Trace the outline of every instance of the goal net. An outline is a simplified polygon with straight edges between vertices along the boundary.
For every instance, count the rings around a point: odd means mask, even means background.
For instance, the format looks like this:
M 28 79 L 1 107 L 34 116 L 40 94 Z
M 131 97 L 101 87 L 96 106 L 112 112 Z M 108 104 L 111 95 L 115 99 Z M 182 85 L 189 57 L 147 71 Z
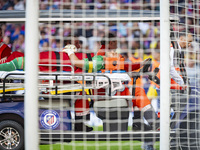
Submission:
M 176 2 L 172 2 L 170 8 L 170 12 L 175 15 L 179 16 L 179 21 L 171 23 L 171 40 L 176 53 L 174 54 L 175 58 L 174 60 L 175 64 L 177 63 L 181 71 L 182 76 L 187 89 L 181 92 L 176 92 L 178 91 L 171 90 L 171 114 L 174 113 L 175 115 L 171 121 L 171 125 L 177 127 L 178 132 L 175 132 L 175 136 L 172 136 L 171 144 L 171 148 L 178 149 L 177 145 L 181 145 L 181 149 L 199 149 L 199 89 L 199 45 L 199 1 L 183 1 L 178 3 Z M 182 42 L 182 37 L 186 37 L 185 42 L 186 45 L 182 45 L 181 40 Z M 175 46 L 177 42 L 178 47 Z M 178 123 L 176 126 L 174 122 Z
M 13 142 L 11 149 L 22 149 L 24 144 L 26 149 L 41 149 L 58 150 L 71 149 L 75 150 L 88 149 L 116 149 L 123 150 L 128 149 L 132 150 L 141 149 L 149 150 L 154 149 L 172 149 L 176 150 L 183 149 L 199 149 L 199 78 L 200 71 L 199 58 L 199 0 L 192 0 L 161 2 L 157 0 L 123 0 L 119 1 L 113 0 L 72 0 L 52 0 L 26 1 L 26 6 L 24 1 L 11 1 L 1 3 L 0 19 L 3 36 L 3 42 L 11 48 L 12 54 L 7 56 L 6 61 L 16 60 L 19 65 L 19 59 L 25 61 L 25 67 L 14 69 L 9 72 L 0 68 L 3 73 L 1 86 L 2 90 L 1 101 L 9 106 L 11 102 L 25 107 L 24 115 L 12 113 L 23 121 L 18 121 L 12 117 L 7 119 L 17 122 L 25 133 L 24 135 L 19 129 L 12 126 L 14 133 L 19 134 L 19 139 L 17 144 Z M 1 139 L 5 141 L 0 147 L 8 149 L 9 138 L 3 135 Z M 4 134 L 5 130 L 0 122 L 0 129 Z

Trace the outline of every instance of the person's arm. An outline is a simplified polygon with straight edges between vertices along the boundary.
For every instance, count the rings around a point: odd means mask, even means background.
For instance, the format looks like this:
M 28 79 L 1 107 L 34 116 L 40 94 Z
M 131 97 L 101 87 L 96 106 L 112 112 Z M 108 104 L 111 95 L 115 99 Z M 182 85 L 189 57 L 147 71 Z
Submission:
M 134 63 L 128 64 L 130 63 L 125 63 L 124 66 L 124 70 L 127 71 L 127 72 L 136 70 L 140 68 L 141 66 L 141 64 L 140 63 L 136 63 L 132 64 Z
M 185 85 L 184 84 L 183 78 L 181 78 L 181 77 L 175 69 L 174 66 L 171 66 L 170 73 L 172 79 L 181 86 Z
M 72 54 L 68 57 L 70 57 L 70 60 L 72 64 L 73 65 L 77 67 L 83 69 L 84 67 L 85 71 L 87 71 L 89 70 L 89 66 L 90 66 L 88 58 L 86 58 L 82 60 L 78 59 L 76 55 L 74 54 Z M 104 68 L 103 57 L 104 56 L 95 56 L 93 57 L 92 58 L 92 62 L 91 60 L 92 64 L 92 71 L 98 71 Z
M 63 49 L 62 51 L 68 54 L 69 57 L 72 65 L 78 67 L 79 68 L 83 68 L 84 66 L 84 60 L 81 60 L 73 53 L 78 51 L 77 50 L 77 49 L 75 45 L 66 45 Z
M 67 53 L 70 59 L 72 65 L 73 65 L 79 68 L 84 69 L 87 71 L 89 70 L 89 68 L 90 64 L 88 59 L 87 58 L 82 60 L 81 60 L 73 53 L 77 51 L 76 47 L 73 45 L 68 45 L 62 50 Z M 99 71 L 99 70 L 104 68 L 103 57 L 104 56 L 94 56 L 92 59 L 92 70 L 95 71 Z
M 171 58 L 170 62 L 171 60 L 170 65 L 171 65 L 170 70 L 170 75 L 173 80 L 181 86 L 182 86 L 183 90 L 184 89 L 186 88 L 186 84 L 185 86 L 183 79 L 176 70 L 174 66 L 174 61 L 173 63 L 174 55 L 174 49 L 175 48 L 171 47 L 170 54 L 170 60 Z
M 74 53 L 69 56 L 72 66 L 73 65 L 79 68 L 83 68 L 84 66 L 84 60 L 80 60 Z
M 142 67 L 143 65 L 144 67 L 144 65 L 149 59 L 149 58 L 143 61 L 144 62 L 130 63 L 125 63 L 124 66 L 124 70 L 127 71 L 127 72 L 136 70 Z

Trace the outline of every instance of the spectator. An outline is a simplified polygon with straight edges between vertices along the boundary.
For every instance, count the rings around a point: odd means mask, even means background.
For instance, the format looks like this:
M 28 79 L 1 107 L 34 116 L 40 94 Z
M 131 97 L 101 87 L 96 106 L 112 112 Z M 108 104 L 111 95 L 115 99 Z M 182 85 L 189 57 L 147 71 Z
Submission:
M 72 9 L 71 5 L 72 6 L 71 4 L 71 0 L 63 0 L 63 9 Z
M 87 5 L 88 5 L 87 9 L 94 9 L 94 0 L 86 0 Z
M 96 5 L 96 9 L 106 9 L 106 1 L 104 0 L 97 0 Z
M 120 9 L 119 4 L 117 0 L 110 0 L 109 5 L 109 9 L 119 9 L 119 7 Z
M 6 9 L 9 10 L 14 10 L 14 7 L 12 6 L 10 6 Z
M 68 24 L 67 22 L 64 26 L 63 36 L 66 37 L 71 34 L 71 30 L 69 22 Z
M 11 46 L 10 37 L 8 36 L 4 36 L 3 38 L 3 42 L 11 48 L 12 44 Z
M 24 3 L 24 1 L 18 0 L 14 0 L 14 10 L 25 10 Z
M 132 41 L 132 45 L 131 49 L 136 51 L 136 50 L 140 49 L 140 41 L 136 40 L 134 41 Z
M 49 43 L 45 41 L 43 44 L 41 50 L 40 48 L 40 52 L 50 51 L 49 47 Z
M 90 23 L 84 23 L 85 28 L 83 29 L 84 28 L 80 28 L 77 30 L 77 34 L 80 36 L 83 36 L 87 38 L 94 36 L 93 35 L 93 30 L 92 25 L 94 24 Z
M 7 10 L 8 8 L 13 6 L 14 5 L 12 1 L 10 0 L 3 0 L 2 3 L 1 11 L 2 10 Z
M 49 6 L 47 2 L 40 2 L 40 10 L 49 10 Z
M 121 37 L 120 40 L 120 48 L 124 51 L 128 51 L 128 40 L 127 42 L 126 37 Z
M 47 37 L 46 36 L 46 32 L 45 31 L 41 31 L 40 33 L 41 37 L 39 44 L 40 47 L 42 47 L 44 42 L 50 43 L 49 42 L 49 41 Z
M 195 53 L 191 51 L 191 52 L 188 53 L 188 58 L 186 55 L 186 63 L 185 61 L 186 65 L 186 68 L 188 77 L 190 80 L 190 84 L 192 87 L 196 87 L 199 86 L 200 76 L 199 77 L 200 71 L 200 69 L 198 65 L 197 64 L 196 57 Z
M 54 38 L 52 38 L 50 44 L 52 49 L 55 49 L 56 47 L 56 39 Z
M 128 30 L 131 26 L 132 28 L 132 23 L 128 23 L 124 22 L 125 23 L 120 23 L 119 26 L 119 31 L 120 35 L 118 36 L 126 36 L 127 38 L 128 34 Z
M 62 46 L 61 43 L 62 42 L 58 39 L 56 39 L 56 46 L 54 50 L 54 51 L 58 51 L 59 52 Z
M 143 10 L 152 10 L 152 6 L 153 6 L 151 2 L 151 0 L 143 0 Z
M 19 24 L 13 27 L 16 27 L 14 28 L 14 32 L 11 32 L 11 42 L 14 42 L 14 40 L 18 39 L 19 36 L 21 32 L 21 25 Z
M 95 53 L 97 52 L 95 50 L 99 49 L 101 47 L 97 47 L 98 41 L 102 40 L 101 39 L 98 35 L 98 30 L 93 30 L 93 36 L 89 38 L 88 37 L 88 42 L 89 50 L 90 50 Z

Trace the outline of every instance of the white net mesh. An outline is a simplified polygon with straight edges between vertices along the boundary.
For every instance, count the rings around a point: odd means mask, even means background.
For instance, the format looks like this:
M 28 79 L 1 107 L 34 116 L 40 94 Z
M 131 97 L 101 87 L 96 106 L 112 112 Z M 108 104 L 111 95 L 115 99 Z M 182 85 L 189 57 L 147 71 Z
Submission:
M 100 0 L 39 0 L 40 13 L 39 18 L 39 71 L 38 88 L 39 92 L 38 113 L 40 149 L 60 150 L 69 149 L 77 150 L 86 149 L 117 149 L 121 150 L 128 149 L 132 150 L 139 149 L 149 150 L 153 149 L 160 149 L 160 127 L 159 123 L 160 111 L 160 82 L 166 79 L 159 78 L 160 56 L 160 8 L 159 0 L 123 0 L 119 1 L 113 0 L 108 1 Z M 170 32 L 171 46 L 170 55 L 171 61 L 170 74 L 172 79 L 170 91 L 171 95 L 170 118 L 170 149 L 199 149 L 199 77 L 199 1 L 186 0 L 184 1 L 170 1 Z M 24 69 L 23 64 L 24 59 L 23 54 L 28 51 L 24 46 L 25 26 L 23 22 L 25 18 L 25 1 L 1 1 L 0 21 L 2 22 L 3 42 L 11 48 L 12 54 L 7 54 L 6 62 L 13 60 L 10 66 L 0 66 L 1 71 L 12 71 L 16 69 Z M 1 100 L 0 107 L 19 110 L 23 115 L 24 78 L 22 70 L 9 75 L 8 80 L 4 80 L 6 75 L 14 72 L 2 72 L 1 93 Z M 5 112 L 0 120 L 1 140 L 6 142 L 1 145 L 5 149 L 9 149 L 10 138 L 5 136 L 9 131 L 3 128 L 8 126 L 12 128 L 12 134 L 18 131 L 16 138 L 11 138 L 15 141 L 20 140 L 19 144 L 12 144 L 11 149 L 23 147 L 23 116 L 16 113 L 6 116 L 11 111 Z M 78 51 L 73 53 L 72 46 L 68 46 L 63 53 L 63 48 L 68 44 L 75 45 Z M 8 120 L 19 124 L 19 126 L 12 126 Z M 0 58 L 5 58 L 2 49 Z M 11 102 L 19 107 L 10 106 Z M 14 63 L 16 68 L 11 68 Z M 12 10 L 21 10 L 16 12 Z
M 172 136 L 171 145 L 171 149 L 178 149 L 177 145 L 181 145 L 181 149 L 199 149 L 199 116 L 199 99 L 199 61 L 198 57 L 199 53 L 199 43 L 198 39 L 199 33 L 198 34 L 199 22 L 199 1 L 183 1 L 178 3 L 176 2 L 171 3 L 171 12 L 179 16 L 180 20 L 178 22 L 172 23 L 174 35 L 172 34 L 173 38 L 175 42 L 174 43 L 178 41 L 179 47 L 175 48 L 179 56 L 176 59 L 176 66 L 181 69 L 181 73 L 183 77 L 185 86 L 187 84 L 187 89 L 181 92 L 172 90 L 172 101 L 171 106 L 175 115 L 171 122 L 172 126 L 176 123 L 175 127 L 176 131 L 174 136 Z M 182 43 L 184 37 L 186 42 Z

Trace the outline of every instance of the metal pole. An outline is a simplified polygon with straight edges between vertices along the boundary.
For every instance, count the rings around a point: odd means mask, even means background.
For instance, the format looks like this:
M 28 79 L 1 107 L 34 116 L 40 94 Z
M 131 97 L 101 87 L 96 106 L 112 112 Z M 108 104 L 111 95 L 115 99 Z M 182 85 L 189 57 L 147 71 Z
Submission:
M 169 16 L 170 16 L 169 4 L 169 0 L 161 0 L 160 3 L 160 54 L 161 52 L 160 59 L 161 81 L 160 88 L 161 93 L 160 96 L 160 143 L 160 149 L 163 150 L 169 150 L 170 148 L 170 101 L 170 20 Z
M 39 8 L 39 4 L 38 0 L 27 0 L 26 3 L 26 14 L 25 35 L 25 86 L 25 149 L 28 150 L 39 150 L 38 131 L 38 64 L 39 54 L 38 45 L 39 37 L 38 24 Z

